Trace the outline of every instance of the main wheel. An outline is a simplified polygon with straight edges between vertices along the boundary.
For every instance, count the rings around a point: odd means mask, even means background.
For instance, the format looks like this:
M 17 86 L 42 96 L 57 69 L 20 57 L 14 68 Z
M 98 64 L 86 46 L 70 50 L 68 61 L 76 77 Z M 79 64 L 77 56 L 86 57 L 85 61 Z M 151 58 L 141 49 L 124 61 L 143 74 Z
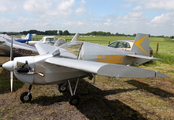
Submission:
M 59 84 L 58 87 L 59 92 L 65 92 L 67 90 L 67 86 L 64 84 Z
M 78 105 L 80 100 L 78 96 L 74 95 L 70 97 L 69 102 L 70 105 Z
M 25 92 L 21 94 L 20 99 L 23 103 L 27 103 L 31 101 L 32 97 L 31 92 L 28 96 L 28 92 Z

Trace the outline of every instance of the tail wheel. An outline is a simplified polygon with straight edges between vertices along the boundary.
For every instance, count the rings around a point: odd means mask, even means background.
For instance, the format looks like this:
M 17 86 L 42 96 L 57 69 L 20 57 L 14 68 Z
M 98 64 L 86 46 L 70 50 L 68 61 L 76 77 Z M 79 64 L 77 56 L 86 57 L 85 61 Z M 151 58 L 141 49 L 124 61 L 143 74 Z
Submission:
M 27 103 L 31 101 L 32 97 L 31 92 L 28 96 L 28 92 L 25 92 L 21 94 L 20 99 L 23 103 Z

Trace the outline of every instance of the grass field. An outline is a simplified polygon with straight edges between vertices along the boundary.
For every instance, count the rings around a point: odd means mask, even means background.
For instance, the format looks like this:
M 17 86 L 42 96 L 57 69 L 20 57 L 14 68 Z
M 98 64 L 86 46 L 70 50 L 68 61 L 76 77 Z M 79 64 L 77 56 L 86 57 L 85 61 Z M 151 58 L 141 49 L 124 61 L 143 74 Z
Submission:
M 162 38 L 154 37 L 150 37 L 149 40 L 150 46 L 152 47 L 153 51 L 153 56 L 156 57 L 156 53 L 157 43 L 159 43 L 158 53 L 157 57 L 162 59 L 166 61 L 163 62 L 160 62 L 161 63 L 174 64 L 174 53 L 173 48 L 174 44 L 174 40 L 170 40 L 170 38 Z M 86 37 L 82 36 L 84 37 L 79 37 L 79 41 L 82 41 L 94 43 L 104 45 L 108 45 L 109 41 L 110 43 L 117 40 L 133 40 L 136 38 L 134 37 L 115 36 L 96 36 Z M 72 36 L 68 36 L 70 37 L 65 36 L 61 36 L 61 37 L 65 38 L 68 42 L 74 37 Z M 34 39 L 32 40 L 38 40 L 42 39 L 43 36 L 36 36 L 32 38 Z M 56 39 L 60 38 L 60 36 L 56 36 L 55 37 Z M 152 64 L 156 64 L 156 62 L 155 62 Z M 159 63 L 159 62 L 158 60 L 157 63 Z
M 174 119 L 174 80 L 173 47 L 174 43 L 170 40 L 165 38 L 158 38 L 150 37 L 150 45 L 153 49 L 155 55 L 156 48 L 156 44 L 159 43 L 159 51 L 157 57 L 166 60 L 163 62 L 150 62 L 139 67 L 143 68 L 148 69 L 160 72 L 167 75 L 172 78 L 149 78 L 135 79 L 121 78 L 117 79 L 112 77 L 107 77 L 96 75 L 96 81 L 93 86 L 92 81 L 85 79 L 81 79 L 78 86 L 77 92 L 76 94 L 80 96 L 81 100 L 79 106 L 70 106 L 68 102 L 69 95 L 69 91 L 64 93 L 59 93 L 57 89 L 57 85 L 33 85 L 32 92 L 33 100 L 29 103 L 23 104 L 20 100 L 20 94 L 28 90 L 29 85 L 23 83 L 16 79 L 15 78 L 14 85 L 14 92 L 11 96 L 10 89 L 9 72 L 0 67 L 0 119 L 62 119 L 67 120 L 71 119 L 75 120 L 88 119 L 97 120 L 95 119 L 106 120 L 124 120 L 124 119 L 128 120 L 133 119 L 139 120 L 146 119 L 155 120 L 166 119 L 164 120 Z M 88 42 L 97 43 L 104 45 L 107 45 L 109 40 L 111 42 L 116 40 L 129 39 L 133 40 L 135 37 L 109 37 L 98 36 L 94 37 L 80 37 L 80 39 Z M 10 59 L 7 57 L 1 57 L 1 64 Z M 69 41 L 73 38 L 71 37 L 63 37 Z M 38 39 L 43 37 L 41 36 L 37 36 Z M 57 38 L 60 36 L 56 36 L 56 40 Z

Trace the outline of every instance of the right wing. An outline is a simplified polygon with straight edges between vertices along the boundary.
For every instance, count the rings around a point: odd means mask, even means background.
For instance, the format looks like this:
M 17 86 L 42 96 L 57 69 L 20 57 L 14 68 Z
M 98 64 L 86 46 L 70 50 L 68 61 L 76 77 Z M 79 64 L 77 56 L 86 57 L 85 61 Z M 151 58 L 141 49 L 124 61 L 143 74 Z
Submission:
M 87 72 L 96 74 L 105 76 L 118 77 L 138 78 L 158 77 L 169 77 L 165 75 L 154 71 L 140 68 L 127 66 L 115 64 L 111 64 L 95 62 L 90 61 L 78 60 L 64 58 L 52 57 L 47 59 L 46 58 L 45 62 L 57 65 L 62 66 L 79 70 Z

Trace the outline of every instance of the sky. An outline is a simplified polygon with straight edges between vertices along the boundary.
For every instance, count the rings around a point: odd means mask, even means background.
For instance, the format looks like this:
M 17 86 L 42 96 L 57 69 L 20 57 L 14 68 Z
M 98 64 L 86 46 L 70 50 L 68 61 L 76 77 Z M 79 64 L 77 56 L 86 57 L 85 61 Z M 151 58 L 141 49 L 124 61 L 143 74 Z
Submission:
M 19 32 L 23 31 L 34 30 L 33 29 L 42 31 L 51 30 L 67 30 L 71 33 L 86 33 L 94 31 L 101 31 L 105 32 L 130 34 L 139 33 L 144 33 L 152 35 L 159 35 L 170 36 L 174 35 L 174 0 L 0 0 L 0 32 Z

